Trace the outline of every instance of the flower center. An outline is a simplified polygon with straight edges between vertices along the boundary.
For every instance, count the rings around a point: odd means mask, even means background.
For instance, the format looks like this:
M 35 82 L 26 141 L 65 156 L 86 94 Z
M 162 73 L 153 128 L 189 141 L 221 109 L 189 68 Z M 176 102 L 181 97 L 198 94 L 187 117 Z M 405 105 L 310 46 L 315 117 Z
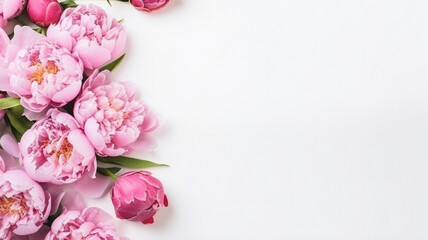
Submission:
M 57 74 L 59 70 L 57 66 L 54 61 L 48 61 L 44 67 L 42 65 L 39 60 L 34 60 L 31 62 L 31 66 L 37 66 L 37 69 L 31 74 L 28 77 L 31 82 L 36 82 L 40 85 L 43 82 L 45 73 L 52 74 Z
M 0 197 L 0 214 L 16 215 L 20 215 L 28 211 L 28 206 L 26 205 L 26 201 L 22 194 L 20 194 L 20 195 L 9 198 L 5 196 Z
M 60 148 L 55 153 L 57 158 L 60 159 L 58 158 L 62 155 L 67 159 L 71 156 L 73 149 L 73 145 L 66 139 L 65 138 Z

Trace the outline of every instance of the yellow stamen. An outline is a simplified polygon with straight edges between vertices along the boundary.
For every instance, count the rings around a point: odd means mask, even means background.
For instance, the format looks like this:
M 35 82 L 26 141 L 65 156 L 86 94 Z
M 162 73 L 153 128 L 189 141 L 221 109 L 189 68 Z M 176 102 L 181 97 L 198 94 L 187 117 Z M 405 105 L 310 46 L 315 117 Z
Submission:
M 33 66 L 37 66 L 37 68 L 33 73 L 29 75 L 29 80 L 32 82 L 36 81 L 39 85 L 43 82 L 45 73 L 52 74 L 57 74 L 59 70 L 57 66 L 54 61 L 49 61 L 47 62 L 45 67 L 42 66 L 39 60 L 33 60 L 30 65 Z
M 59 160 L 59 158 L 62 154 L 67 160 L 71 155 L 73 150 L 73 145 L 66 139 L 65 139 L 62 144 L 59 150 L 56 151 L 56 156 Z
M 0 214 L 18 215 L 19 214 L 25 213 L 28 209 L 25 199 L 21 196 L 21 198 L 9 198 L 5 196 L 1 196 L 3 197 L 0 197 Z M 14 207 L 13 209 L 11 208 Z

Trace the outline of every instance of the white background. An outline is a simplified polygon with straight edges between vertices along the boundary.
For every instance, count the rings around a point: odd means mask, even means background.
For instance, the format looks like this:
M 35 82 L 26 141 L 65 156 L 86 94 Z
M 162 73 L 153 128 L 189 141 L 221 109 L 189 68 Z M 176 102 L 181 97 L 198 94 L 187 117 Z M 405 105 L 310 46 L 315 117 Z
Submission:
M 112 0 L 113 9 L 103 1 L 98 3 L 119 19 L 124 17 L 128 35 L 127 58 L 114 74 L 118 81 L 128 80 L 137 84 L 142 97 L 166 122 L 155 135 L 159 146 L 153 151 L 138 157 L 169 164 L 170 168 L 151 169 L 164 184 L 170 200 L 170 207 L 161 210 L 155 217 L 155 224 L 150 226 L 119 221 L 119 232 L 132 240 L 247 239 L 286 240 L 428 239 L 428 1 L 424 0 L 205 0 L 173 0 L 163 10 L 150 14 L 136 12 L 131 5 Z M 109 198 L 88 202 L 101 206 L 114 213 Z

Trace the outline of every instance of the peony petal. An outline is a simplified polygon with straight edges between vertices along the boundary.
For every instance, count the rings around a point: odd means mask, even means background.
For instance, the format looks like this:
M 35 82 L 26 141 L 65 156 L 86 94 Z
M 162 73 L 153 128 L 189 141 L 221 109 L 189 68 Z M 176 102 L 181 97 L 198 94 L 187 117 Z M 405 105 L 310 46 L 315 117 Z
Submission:
M 96 43 L 92 44 L 87 41 L 82 41 L 82 40 L 78 42 L 74 48 L 74 52 L 78 53 L 79 56 L 82 60 L 84 62 L 85 68 L 92 69 L 98 68 L 109 61 L 111 59 L 111 55 L 109 51 L 105 48 L 96 44 Z
M 74 82 L 60 91 L 59 91 L 52 97 L 52 101 L 59 103 L 62 106 L 66 104 L 75 98 L 79 93 L 81 88 L 82 82 L 80 81 L 74 81 Z
M 60 27 L 55 25 L 52 25 L 48 28 L 47 33 L 47 38 L 52 41 L 66 48 L 70 51 L 72 50 L 73 44 L 73 40 L 69 32 L 65 31 L 61 31 L 61 29 Z
M 21 0 L 3 0 L 3 15 L 5 19 L 10 19 L 16 16 L 20 9 L 23 9 L 24 2 Z
M 89 140 L 94 147 L 98 152 L 101 152 L 106 146 L 103 136 L 98 132 L 99 126 L 99 125 L 94 118 L 89 118 L 86 122 L 84 127 L 84 131 Z
M 78 181 L 73 184 L 74 188 L 83 195 L 90 198 L 98 198 L 102 196 L 106 191 L 112 183 L 111 179 L 105 176 L 98 174 L 97 173 L 96 178 L 93 179 L 86 175 L 85 175 Z
M 7 152 L 14 157 L 18 158 L 19 156 L 19 149 L 17 141 L 14 138 L 10 133 L 5 133 L 0 139 L 0 146 Z
M 65 192 L 65 194 L 63 198 L 62 197 L 62 202 L 61 202 L 64 209 L 66 209 L 70 211 L 82 211 L 86 206 L 86 204 L 84 200 L 80 194 L 70 190 L 70 191 Z
M 12 44 L 16 45 L 20 48 L 22 48 L 25 46 L 38 41 L 39 40 L 44 39 L 42 38 L 46 37 L 36 32 L 29 27 L 27 26 L 21 26 L 17 25 L 16 27 L 15 25 L 14 31 L 15 35 L 11 41 Z
M 6 54 L 6 50 L 7 48 L 10 44 L 10 40 L 6 32 L 2 29 L 0 29 L 0 54 L 3 56 L 7 55 Z

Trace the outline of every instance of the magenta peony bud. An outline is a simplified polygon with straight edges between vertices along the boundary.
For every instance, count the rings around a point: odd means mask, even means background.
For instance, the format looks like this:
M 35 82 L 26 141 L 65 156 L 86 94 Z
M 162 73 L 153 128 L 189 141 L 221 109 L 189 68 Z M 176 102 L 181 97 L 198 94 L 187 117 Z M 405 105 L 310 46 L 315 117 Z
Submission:
M 170 0 L 130 0 L 130 2 L 137 10 L 142 11 L 151 12 L 151 11 L 159 9 L 165 6 L 169 1 Z
M 144 171 L 131 171 L 120 176 L 116 181 L 112 189 L 111 194 L 112 201 L 115 208 L 116 216 L 121 219 L 125 219 L 131 221 L 137 221 L 146 224 L 150 224 L 154 222 L 153 217 L 162 206 L 168 207 L 168 201 L 161 183 L 158 179 L 152 177 L 150 172 Z
M 57 0 L 28 0 L 27 12 L 30 20 L 36 24 L 42 27 L 47 27 L 51 24 L 54 24 L 59 22 L 63 9 Z

